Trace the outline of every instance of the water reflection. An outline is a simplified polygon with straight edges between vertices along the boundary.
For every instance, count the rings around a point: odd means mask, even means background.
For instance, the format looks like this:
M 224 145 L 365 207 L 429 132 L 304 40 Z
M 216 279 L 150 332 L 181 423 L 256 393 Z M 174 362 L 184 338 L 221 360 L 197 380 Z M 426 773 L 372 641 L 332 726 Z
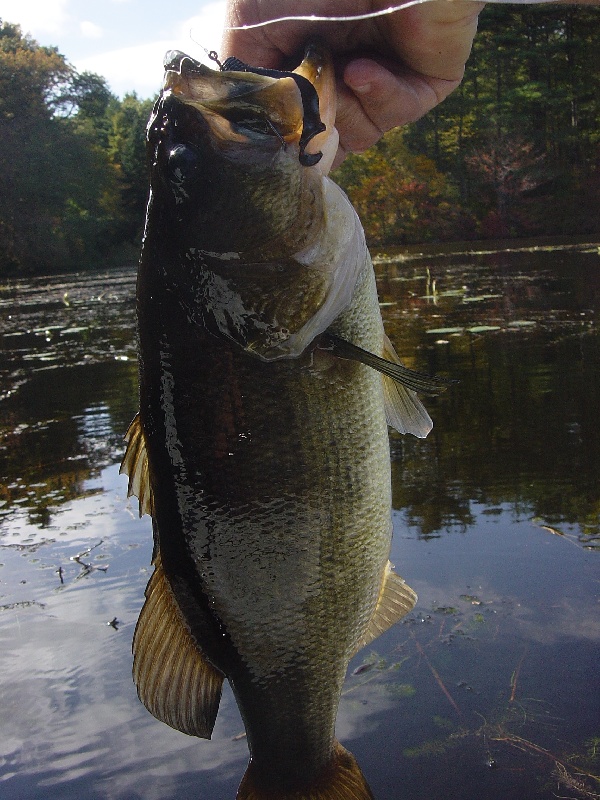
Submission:
M 538 264 L 523 270 L 522 254 L 493 253 L 475 256 L 468 263 L 415 266 L 409 280 L 399 264 L 379 263 L 378 276 L 384 299 L 399 285 L 393 305 L 385 307 L 388 328 L 402 355 L 414 365 L 459 380 L 450 393 L 427 402 L 436 425 L 425 444 L 397 436 L 393 440 L 395 506 L 407 509 L 425 537 L 450 526 L 472 525 L 471 502 L 475 499 L 493 506 L 507 501 L 520 513 L 539 517 L 551 524 L 578 523 L 583 537 L 598 535 L 600 450 L 597 410 L 600 406 L 600 341 L 595 321 L 600 305 L 599 255 L 596 248 L 585 247 L 579 258 L 565 257 L 564 251 L 537 253 Z M 426 293 L 435 280 L 437 294 L 435 305 Z
M 593 790 L 597 773 L 599 695 L 592 690 L 600 631 L 597 615 L 597 551 L 600 511 L 598 486 L 600 450 L 597 427 L 599 343 L 596 321 L 600 296 L 597 247 L 462 254 L 408 254 L 401 263 L 384 254 L 377 267 L 388 332 L 409 365 L 459 380 L 444 396 L 426 402 L 436 424 L 427 441 L 393 436 L 394 539 L 392 560 L 419 594 L 419 605 L 406 621 L 385 634 L 352 662 L 338 719 L 338 734 L 356 756 L 378 800 L 478 797 L 494 800 L 574 796 L 559 769 L 568 769 Z M 226 691 L 212 742 L 192 740 L 154 720 L 138 702 L 131 679 L 131 638 L 147 580 L 151 543 L 150 525 L 125 497 L 126 481 L 117 475 L 123 434 L 135 410 L 137 381 L 133 327 L 134 274 L 118 271 L 114 275 L 29 282 L 3 290 L 0 365 L 0 647 L 1 693 L 0 795 L 8 800 L 115 798 L 232 800 L 247 757 L 242 724 L 230 693 Z
M 0 330 L 2 345 L 0 349 L 0 395 L 2 399 L 0 434 L 0 475 L 6 476 L 0 488 L 1 514 L 11 514 L 23 508 L 42 525 L 49 525 L 54 506 L 80 495 L 84 481 L 99 468 L 118 460 L 121 449 L 122 432 L 135 412 L 137 371 L 135 363 L 134 312 L 135 274 L 130 270 L 117 270 L 110 273 L 37 279 L 5 285 L 0 293 Z
M 123 432 L 136 411 L 137 369 L 133 362 L 108 362 L 83 367 L 63 368 L 37 373 L 9 398 L 4 401 L 0 445 L 0 475 L 7 476 L 0 486 L 0 518 L 26 514 L 43 528 L 50 524 L 55 508 L 62 503 L 84 494 L 83 483 L 97 473 L 98 469 L 119 460 L 122 452 Z

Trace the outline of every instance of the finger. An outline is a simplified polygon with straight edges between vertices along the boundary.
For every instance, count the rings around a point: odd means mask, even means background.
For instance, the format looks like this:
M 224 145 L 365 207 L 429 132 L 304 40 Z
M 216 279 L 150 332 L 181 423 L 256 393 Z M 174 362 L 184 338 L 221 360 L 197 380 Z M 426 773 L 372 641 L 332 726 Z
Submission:
M 370 59 L 358 59 L 349 63 L 344 70 L 344 81 L 354 94 L 365 113 L 377 128 L 383 131 L 414 121 L 432 108 L 456 87 L 459 81 L 442 81 L 414 73 L 410 70 L 401 67 L 394 71 Z
M 378 127 L 365 112 L 358 97 L 343 84 L 338 83 L 337 107 L 335 124 L 340 137 L 339 146 L 346 152 L 362 152 L 379 140 L 385 131 Z
M 340 145 L 338 149 L 332 165 L 331 169 L 334 170 L 343 162 L 348 154 L 348 152 Z
M 280 48 L 269 37 L 271 27 L 265 27 L 248 30 L 236 30 L 235 28 L 264 21 L 258 5 L 239 0 L 231 0 L 227 3 L 225 26 L 221 43 L 221 55 L 223 60 L 230 56 L 234 56 L 246 63 L 269 68 L 276 68 L 280 67 L 283 54 Z
M 438 2 L 428 2 L 405 9 L 395 18 L 391 18 L 386 35 L 389 41 L 394 42 L 396 52 L 404 64 L 416 72 L 435 78 L 446 80 L 460 80 L 468 57 L 477 28 L 478 15 L 485 4 L 468 0 L 438 0 Z
M 344 147 L 355 152 L 360 152 L 375 143 L 385 131 L 415 121 L 445 98 L 458 84 L 459 80 L 446 80 L 426 77 L 402 68 L 399 74 L 370 59 L 357 59 L 346 66 L 343 76 L 347 89 L 340 96 L 340 104 L 336 123 Z

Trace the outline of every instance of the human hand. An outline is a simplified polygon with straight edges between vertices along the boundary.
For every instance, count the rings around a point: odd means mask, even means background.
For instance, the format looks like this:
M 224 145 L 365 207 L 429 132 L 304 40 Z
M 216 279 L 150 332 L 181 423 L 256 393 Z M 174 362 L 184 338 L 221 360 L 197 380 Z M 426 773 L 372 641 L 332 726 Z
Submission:
M 476 30 L 478 14 L 484 4 L 470 0 L 435 0 L 380 17 L 354 22 L 326 22 L 290 21 L 248 30 L 227 30 L 223 39 L 222 58 L 233 55 L 252 65 L 281 69 L 291 57 L 298 56 L 308 39 L 316 34 L 331 48 L 336 68 L 338 95 L 336 123 L 340 137 L 340 145 L 334 166 L 340 164 L 347 152 L 362 152 L 376 142 L 388 130 L 418 119 L 440 102 L 460 84 Z M 390 0 L 297 0 L 228 0 L 227 26 L 241 26 L 292 15 L 353 16 L 389 7 Z

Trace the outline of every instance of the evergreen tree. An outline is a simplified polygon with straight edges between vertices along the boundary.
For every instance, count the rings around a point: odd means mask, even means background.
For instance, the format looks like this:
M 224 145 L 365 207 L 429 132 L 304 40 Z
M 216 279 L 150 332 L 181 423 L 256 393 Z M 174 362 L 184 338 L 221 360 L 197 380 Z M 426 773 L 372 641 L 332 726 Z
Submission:
M 478 220 L 477 235 L 523 235 L 598 232 L 600 161 L 598 150 L 600 113 L 600 28 L 596 9 L 564 7 L 524 7 L 488 6 L 484 11 L 462 87 L 426 117 L 411 125 L 405 140 L 412 151 L 427 154 L 459 190 L 461 204 L 470 207 Z

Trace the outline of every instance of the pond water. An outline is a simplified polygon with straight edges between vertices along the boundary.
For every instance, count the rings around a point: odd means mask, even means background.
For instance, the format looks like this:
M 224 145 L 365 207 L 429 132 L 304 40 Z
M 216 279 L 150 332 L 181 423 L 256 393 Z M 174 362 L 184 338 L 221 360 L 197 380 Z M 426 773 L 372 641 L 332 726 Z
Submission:
M 386 328 L 407 365 L 457 380 L 443 396 L 425 402 L 436 425 L 426 441 L 392 435 L 394 544 L 391 561 L 420 596 L 415 611 L 351 662 L 338 720 L 338 737 L 356 755 L 377 800 L 429 800 L 433 797 L 502 800 L 598 797 L 600 766 L 600 695 L 598 681 L 600 558 L 600 334 L 600 252 L 597 243 L 489 245 L 466 252 L 455 249 L 379 253 L 376 266 Z M 138 702 L 131 678 L 131 639 L 150 571 L 151 533 L 148 517 L 139 521 L 135 503 L 126 499 L 126 479 L 118 475 L 123 433 L 136 409 L 136 358 L 134 332 L 134 272 L 120 271 L 19 281 L 0 289 L 0 713 L 0 796 L 5 800 L 134 800 L 233 800 L 248 756 L 242 724 L 230 691 L 226 690 L 212 742 L 191 739 L 154 720 Z

